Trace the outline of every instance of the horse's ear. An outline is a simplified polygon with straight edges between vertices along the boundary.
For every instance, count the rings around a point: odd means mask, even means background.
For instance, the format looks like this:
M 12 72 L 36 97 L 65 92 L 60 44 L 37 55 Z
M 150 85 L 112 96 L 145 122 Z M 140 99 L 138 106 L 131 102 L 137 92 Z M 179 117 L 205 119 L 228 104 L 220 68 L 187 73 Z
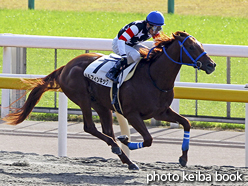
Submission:
M 180 38 L 180 33 L 179 35 L 177 31 L 176 33 L 172 33 L 172 35 L 176 40 L 179 36 Z

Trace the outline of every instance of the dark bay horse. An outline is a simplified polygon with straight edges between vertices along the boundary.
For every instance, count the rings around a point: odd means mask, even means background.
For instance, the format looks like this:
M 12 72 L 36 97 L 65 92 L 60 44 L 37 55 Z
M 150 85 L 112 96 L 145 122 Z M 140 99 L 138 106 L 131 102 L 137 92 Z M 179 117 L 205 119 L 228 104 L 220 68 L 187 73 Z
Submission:
M 212 73 L 215 69 L 216 65 L 211 58 L 207 55 L 202 46 L 196 39 L 185 32 L 178 31 L 170 37 L 163 34 L 156 40 L 155 47 L 149 53 L 146 51 L 141 51 L 142 55 L 147 55 L 139 63 L 133 77 L 129 80 L 123 83 L 120 89 L 120 100 L 122 107 L 123 115 L 128 121 L 143 137 L 143 141 L 140 147 L 135 147 L 138 143 L 133 143 L 126 141 L 129 139 L 122 139 L 122 142 L 132 149 L 151 146 L 153 138 L 148 131 L 143 121 L 152 117 L 158 120 L 179 123 L 184 127 L 184 137 L 182 147 L 182 156 L 178 159 L 181 165 L 186 167 L 189 142 L 190 122 L 184 117 L 173 111 L 170 106 L 174 96 L 173 88 L 175 79 L 180 69 L 183 64 L 191 66 L 203 70 L 208 74 Z M 138 169 L 138 166 L 133 163 L 120 148 L 116 142 L 112 126 L 112 112 L 114 109 L 111 103 L 110 96 L 110 88 L 97 84 L 84 76 L 83 73 L 86 67 L 92 62 L 103 55 L 92 53 L 87 53 L 79 56 L 73 59 L 67 64 L 54 71 L 50 74 L 33 84 L 33 87 L 23 107 L 8 115 L 4 120 L 13 125 L 20 123 L 28 116 L 41 97 L 44 92 L 53 89 L 62 89 L 66 96 L 81 108 L 83 114 L 84 126 L 85 131 L 99 138 L 112 147 L 112 152 L 118 155 L 123 163 L 128 164 L 129 169 Z M 97 130 L 92 119 L 92 108 L 99 114 L 102 127 L 102 132 Z

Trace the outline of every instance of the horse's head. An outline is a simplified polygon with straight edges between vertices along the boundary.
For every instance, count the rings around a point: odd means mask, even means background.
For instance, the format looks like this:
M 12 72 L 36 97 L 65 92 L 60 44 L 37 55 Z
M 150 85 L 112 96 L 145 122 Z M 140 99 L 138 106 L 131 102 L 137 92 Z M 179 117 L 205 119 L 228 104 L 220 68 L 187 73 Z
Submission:
M 173 36 L 176 42 L 177 40 L 180 47 L 180 62 L 177 63 L 182 64 L 183 64 L 195 67 L 196 68 L 203 70 L 208 74 L 212 73 L 215 69 L 216 65 L 215 63 L 209 56 L 205 51 L 201 43 L 187 33 L 178 31 L 179 32 L 174 33 Z

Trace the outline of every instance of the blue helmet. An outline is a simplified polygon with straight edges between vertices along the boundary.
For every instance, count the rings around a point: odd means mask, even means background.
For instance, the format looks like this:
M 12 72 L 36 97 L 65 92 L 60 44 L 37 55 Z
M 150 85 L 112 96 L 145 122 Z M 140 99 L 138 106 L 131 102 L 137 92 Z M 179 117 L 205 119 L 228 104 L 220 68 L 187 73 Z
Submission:
M 146 19 L 146 20 L 149 24 L 157 26 L 161 26 L 164 25 L 164 17 L 162 13 L 158 11 L 153 11 L 149 13 Z

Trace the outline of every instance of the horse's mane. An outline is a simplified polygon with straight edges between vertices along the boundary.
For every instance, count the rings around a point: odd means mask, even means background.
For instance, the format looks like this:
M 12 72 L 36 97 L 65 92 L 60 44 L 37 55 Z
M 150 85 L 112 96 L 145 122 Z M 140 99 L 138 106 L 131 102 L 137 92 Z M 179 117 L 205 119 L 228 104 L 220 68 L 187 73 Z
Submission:
M 154 42 L 155 47 L 149 55 L 149 58 L 147 59 L 149 51 L 149 49 L 142 49 L 140 50 L 141 56 L 142 56 L 148 61 L 155 58 L 156 57 L 161 56 L 158 54 L 161 54 L 163 46 L 165 49 L 169 47 L 175 39 L 175 36 L 180 36 L 185 37 L 189 35 L 188 33 L 180 31 L 176 31 L 178 32 L 172 33 L 171 37 L 170 37 L 163 33 L 160 33 L 158 37 L 155 38 L 155 44 Z

